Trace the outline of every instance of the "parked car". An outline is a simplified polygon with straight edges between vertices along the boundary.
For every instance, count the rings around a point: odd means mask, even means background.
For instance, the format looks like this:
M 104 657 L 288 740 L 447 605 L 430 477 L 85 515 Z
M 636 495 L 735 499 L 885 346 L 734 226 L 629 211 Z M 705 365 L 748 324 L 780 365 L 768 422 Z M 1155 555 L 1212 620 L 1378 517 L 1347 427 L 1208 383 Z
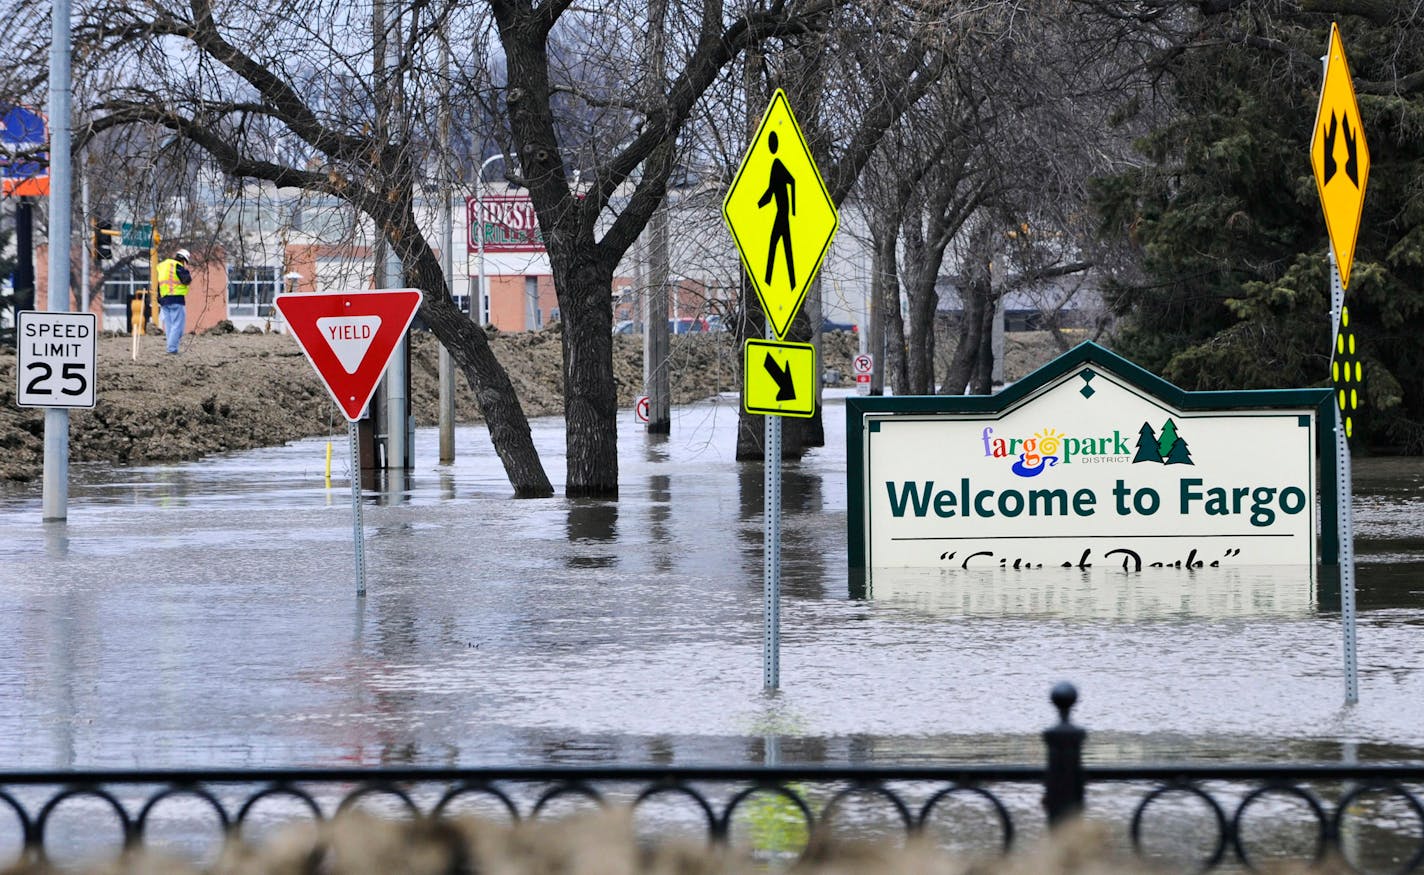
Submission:
M 613 334 L 641 334 L 643 330 L 642 323 L 632 320 L 622 320 L 614 324 L 612 331 Z
M 835 331 L 842 331 L 852 333 L 858 333 L 858 325 L 854 323 L 844 322 L 840 322 L 828 319 L 823 319 L 821 330 L 824 333 Z
M 707 320 L 700 318 L 680 318 L 669 321 L 670 332 L 674 334 L 703 333 L 710 331 Z

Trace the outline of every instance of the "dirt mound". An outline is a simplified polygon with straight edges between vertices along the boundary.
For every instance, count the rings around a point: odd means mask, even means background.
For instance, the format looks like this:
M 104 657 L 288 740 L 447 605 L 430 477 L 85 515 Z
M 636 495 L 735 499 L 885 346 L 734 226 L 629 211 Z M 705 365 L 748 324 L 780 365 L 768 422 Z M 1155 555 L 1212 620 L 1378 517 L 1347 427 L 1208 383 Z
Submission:
M 124 464 L 190 460 L 218 452 L 277 445 L 299 438 L 342 432 L 345 423 L 293 338 L 285 335 L 221 330 L 185 338 L 182 356 L 166 356 L 160 337 L 140 337 L 136 359 L 130 337 L 105 335 L 98 340 L 98 401 L 94 409 L 70 411 L 70 461 L 103 461 Z M 492 333 L 491 346 L 508 371 L 529 417 L 562 413 L 562 351 L 558 326 L 538 332 Z M 730 333 L 675 336 L 671 348 L 674 402 L 683 404 L 736 388 L 738 351 Z M 0 346 L 0 479 L 29 480 L 41 476 L 44 411 L 15 407 L 15 349 Z M 438 344 L 429 333 L 417 332 L 412 343 L 412 403 L 417 425 L 434 425 L 438 419 Z M 642 392 L 642 337 L 614 336 L 614 366 L 620 405 L 629 407 Z M 854 336 L 828 336 L 827 367 L 849 375 L 849 357 L 854 354 Z M 481 420 L 473 392 L 461 374 L 456 377 L 456 417 L 461 423 Z

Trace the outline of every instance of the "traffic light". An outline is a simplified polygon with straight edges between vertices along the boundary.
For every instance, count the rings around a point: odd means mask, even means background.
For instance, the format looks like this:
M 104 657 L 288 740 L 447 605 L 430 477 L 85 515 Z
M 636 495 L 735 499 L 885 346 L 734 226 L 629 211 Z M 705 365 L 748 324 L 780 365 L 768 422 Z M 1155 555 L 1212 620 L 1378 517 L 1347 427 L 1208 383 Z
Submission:
M 101 261 L 112 258 L 111 237 L 115 235 L 108 222 L 96 222 L 94 237 L 94 245 L 96 256 L 96 260 Z

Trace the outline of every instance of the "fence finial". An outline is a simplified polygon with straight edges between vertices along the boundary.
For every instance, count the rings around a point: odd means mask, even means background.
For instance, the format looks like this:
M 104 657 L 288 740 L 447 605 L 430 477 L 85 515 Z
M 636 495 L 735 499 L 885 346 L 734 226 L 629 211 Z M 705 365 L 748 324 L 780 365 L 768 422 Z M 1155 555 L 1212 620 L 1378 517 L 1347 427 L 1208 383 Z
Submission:
M 1049 697 L 1059 713 L 1060 722 L 1041 733 L 1047 748 L 1047 770 L 1043 803 L 1050 826 L 1056 825 L 1081 811 L 1084 803 L 1084 781 L 1082 765 L 1082 748 L 1087 732 L 1070 721 L 1070 712 L 1077 700 L 1077 690 L 1070 682 L 1060 682 L 1053 687 Z

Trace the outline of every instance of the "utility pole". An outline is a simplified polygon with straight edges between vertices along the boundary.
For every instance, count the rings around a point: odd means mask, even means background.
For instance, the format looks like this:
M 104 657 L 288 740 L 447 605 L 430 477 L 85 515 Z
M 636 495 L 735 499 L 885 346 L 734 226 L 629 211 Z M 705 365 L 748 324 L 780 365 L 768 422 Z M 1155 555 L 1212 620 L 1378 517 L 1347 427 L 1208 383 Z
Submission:
M 69 311 L 71 292 L 69 284 L 70 262 L 72 189 L 71 168 L 71 0 L 52 0 L 51 44 L 49 60 L 50 189 L 47 309 L 51 311 Z M 45 408 L 44 420 L 42 520 L 60 522 L 67 520 L 69 436 L 69 417 L 67 408 Z
M 450 132 L 451 127 L 449 85 L 449 46 L 442 33 L 440 60 L 441 75 L 445 77 L 442 89 L 438 136 L 440 148 L 440 166 L 443 172 L 439 173 L 437 187 L 441 200 L 442 234 L 441 241 L 442 267 L 447 286 L 453 294 L 453 224 L 451 200 L 453 182 L 450 170 L 451 153 Z M 439 350 L 438 368 L 439 382 L 438 426 L 439 436 L 439 464 L 452 464 L 455 459 L 454 425 L 455 419 L 455 382 L 453 361 L 449 349 L 442 343 Z
M 662 202 L 652 215 L 649 228 L 650 256 L 649 284 L 644 297 L 644 390 L 649 399 L 647 434 L 670 434 L 670 372 L 669 283 L 668 196 L 665 192 Z M 651 110 L 654 101 L 660 102 L 664 99 L 666 55 L 666 26 L 667 0 L 650 0 L 648 7 L 648 54 L 647 99 Z

